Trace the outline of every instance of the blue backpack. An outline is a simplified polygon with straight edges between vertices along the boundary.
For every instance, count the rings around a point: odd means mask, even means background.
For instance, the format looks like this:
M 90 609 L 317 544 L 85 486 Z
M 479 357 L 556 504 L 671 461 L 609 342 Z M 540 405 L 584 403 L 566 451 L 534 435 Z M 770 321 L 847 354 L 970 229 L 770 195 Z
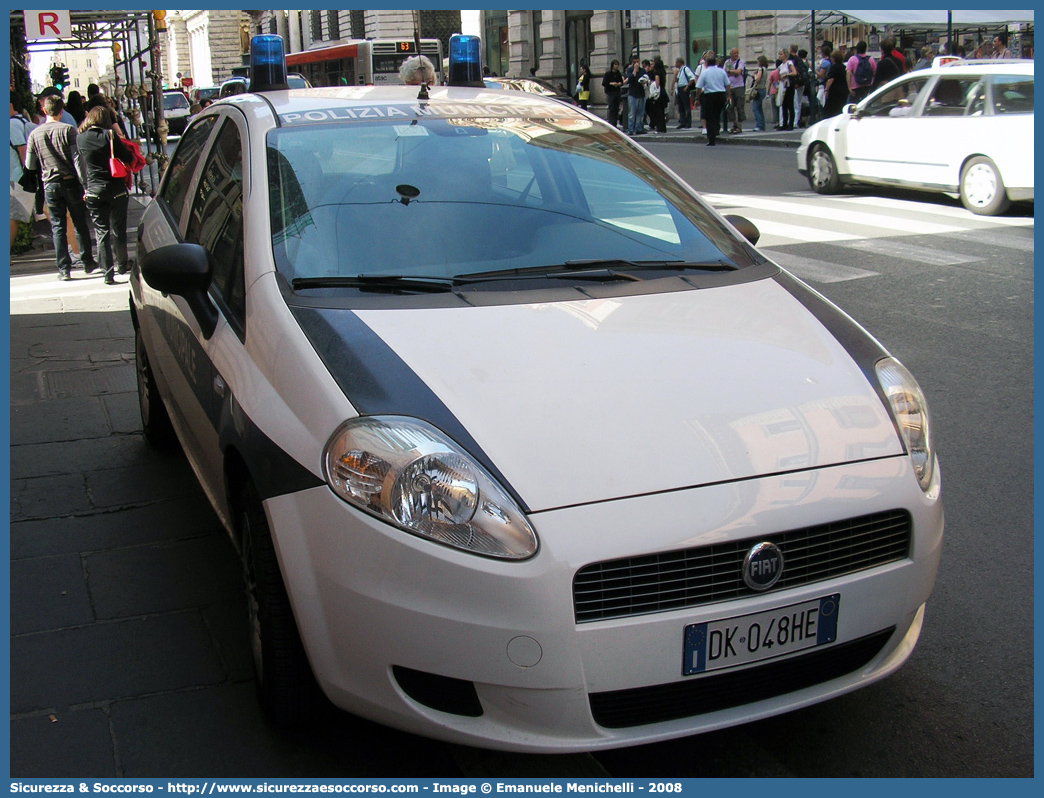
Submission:
M 858 62 L 854 74 L 854 81 L 856 86 L 870 86 L 873 82 L 874 72 L 870 57 L 866 55 L 857 55 Z

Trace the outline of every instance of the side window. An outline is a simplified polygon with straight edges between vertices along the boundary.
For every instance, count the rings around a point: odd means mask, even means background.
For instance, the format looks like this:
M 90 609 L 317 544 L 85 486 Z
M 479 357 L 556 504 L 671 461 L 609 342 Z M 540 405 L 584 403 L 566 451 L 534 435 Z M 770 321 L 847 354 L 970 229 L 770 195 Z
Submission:
M 216 120 L 214 116 L 201 119 L 189 127 L 167 167 L 166 181 L 161 195 L 175 219 L 180 223 L 190 183 L 201 154 Z
M 967 108 L 973 99 L 974 91 L 979 84 L 979 79 L 975 77 L 942 76 L 938 81 L 923 111 L 923 116 L 963 116 Z
M 226 120 L 220 130 L 209 158 L 206 163 L 191 206 L 185 237 L 186 241 L 200 244 L 208 251 L 213 272 L 211 291 L 219 303 L 223 305 L 230 322 L 242 333 L 245 316 L 244 265 L 243 252 L 243 180 L 242 173 L 243 151 L 238 128 L 232 120 Z
M 878 96 L 866 106 L 863 115 L 900 117 L 909 115 L 928 79 L 927 77 L 914 77 L 898 84 L 883 94 Z
M 1034 110 L 1034 80 L 1032 76 L 1005 76 L 994 77 L 992 83 L 993 114 L 1032 114 Z

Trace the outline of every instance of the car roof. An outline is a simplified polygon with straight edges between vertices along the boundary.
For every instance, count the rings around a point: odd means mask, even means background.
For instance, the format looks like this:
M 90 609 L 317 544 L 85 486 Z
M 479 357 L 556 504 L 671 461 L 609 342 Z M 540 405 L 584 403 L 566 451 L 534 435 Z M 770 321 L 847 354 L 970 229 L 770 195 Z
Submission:
M 974 60 L 961 59 L 933 66 L 924 71 L 936 74 L 988 74 L 995 73 L 1034 76 L 1034 62 L 1029 59 L 972 59 Z
M 379 109 L 405 105 L 421 107 L 421 116 L 478 118 L 487 117 L 570 117 L 590 123 L 589 118 L 578 109 L 564 104 L 552 98 L 532 93 L 462 87 L 430 87 L 428 100 L 418 100 L 420 87 L 396 85 L 319 88 L 264 92 L 264 97 L 249 93 L 222 98 L 222 102 L 257 105 L 271 104 L 283 123 L 301 123 L 363 119 L 391 118 L 408 115 L 402 111 L 387 113 Z M 416 116 L 410 111 L 408 118 Z M 363 112 L 364 108 L 376 109 Z

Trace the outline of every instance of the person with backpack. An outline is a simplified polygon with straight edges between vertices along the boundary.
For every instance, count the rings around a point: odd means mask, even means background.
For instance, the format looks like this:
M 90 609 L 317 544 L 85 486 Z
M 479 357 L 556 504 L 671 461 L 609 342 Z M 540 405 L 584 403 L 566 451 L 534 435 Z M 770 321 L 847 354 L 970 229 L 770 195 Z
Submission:
M 867 55 L 867 44 L 865 40 L 860 40 L 856 46 L 856 53 L 847 61 L 846 68 L 851 102 L 858 103 L 869 94 L 873 87 L 874 79 L 877 69 L 877 63 L 871 56 Z
M 695 74 L 682 57 L 678 57 L 675 62 L 676 85 L 675 100 L 678 108 L 679 122 L 676 129 L 691 129 L 692 110 L 691 105 L 691 92 L 695 87 L 697 78 Z
M 24 167 L 25 152 L 29 134 L 36 126 L 23 113 L 21 98 L 12 90 L 10 100 L 10 220 L 11 242 L 13 246 L 19 230 L 19 224 L 32 221 L 32 210 L 35 199 L 34 195 L 26 191 L 21 183 Z

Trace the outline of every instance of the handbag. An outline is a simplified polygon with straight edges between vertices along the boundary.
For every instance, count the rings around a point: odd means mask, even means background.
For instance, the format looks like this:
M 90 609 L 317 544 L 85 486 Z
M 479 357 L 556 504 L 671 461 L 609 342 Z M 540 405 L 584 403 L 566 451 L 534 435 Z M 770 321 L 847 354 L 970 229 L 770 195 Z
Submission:
M 110 130 L 110 152 L 109 167 L 110 175 L 114 178 L 124 179 L 128 177 L 130 173 L 126 164 L 114 156 L 114 134 Z

